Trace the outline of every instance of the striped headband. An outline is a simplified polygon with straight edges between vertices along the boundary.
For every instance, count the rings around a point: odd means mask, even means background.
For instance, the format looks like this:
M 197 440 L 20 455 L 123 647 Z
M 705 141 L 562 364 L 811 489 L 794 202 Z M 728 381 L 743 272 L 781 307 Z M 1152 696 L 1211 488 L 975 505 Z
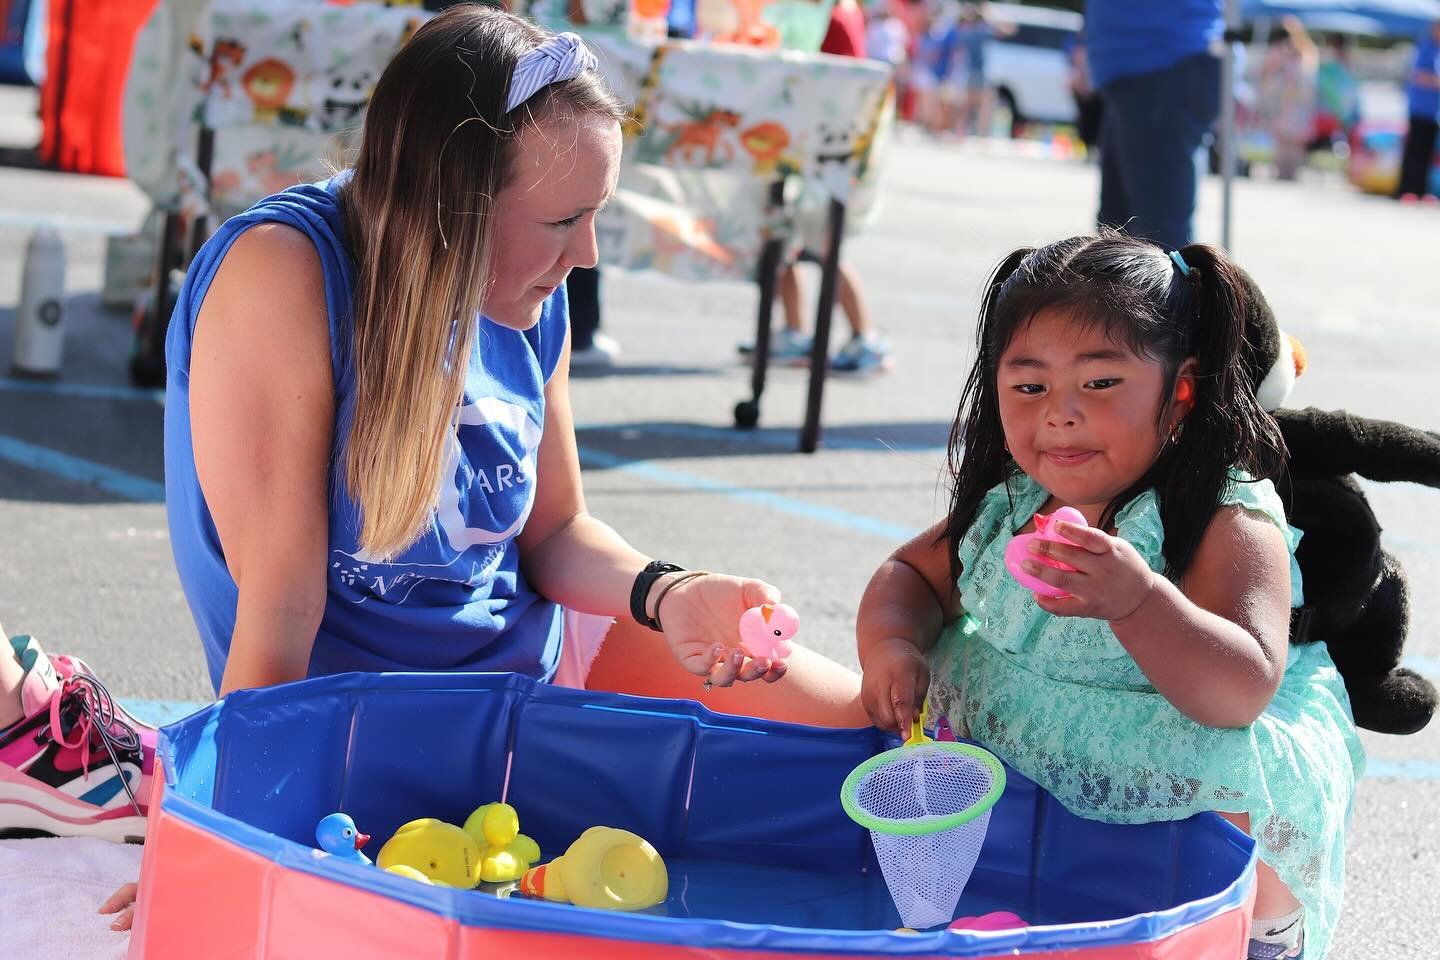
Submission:
M 588 69 L 593 69 L 599 66 L 595 56 L 584 44 L 579 36 L 568 31 L 554 35 L 518 59 L 513 73 L 505 112 L 512 111 L 525 102 L 543 87 L 575 78 Z

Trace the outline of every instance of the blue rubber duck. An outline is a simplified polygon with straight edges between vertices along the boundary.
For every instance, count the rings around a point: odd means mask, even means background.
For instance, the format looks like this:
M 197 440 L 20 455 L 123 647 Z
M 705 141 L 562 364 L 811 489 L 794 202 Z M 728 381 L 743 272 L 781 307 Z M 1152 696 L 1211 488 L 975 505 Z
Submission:
M 328 853 L 339 858 L 365 864 L 371 864 L 371 860 L 361 852 L 361 848 L 370 841 L 370 836 L 359 832 L 350 816 L 342 813 L 333 813 L 323 818 L 318 824 L 316 830 L 316 839 L 320 847 Z

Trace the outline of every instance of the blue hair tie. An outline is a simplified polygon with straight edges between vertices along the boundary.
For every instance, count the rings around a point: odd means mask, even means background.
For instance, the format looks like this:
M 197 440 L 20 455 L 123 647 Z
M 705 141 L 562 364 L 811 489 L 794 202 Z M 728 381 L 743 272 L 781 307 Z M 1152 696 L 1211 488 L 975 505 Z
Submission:
M 1175 250 L 1170 252 L 1169 257 L 1179 269 L 1183 277 L 1189 278 L 1193 270 L 1186 262 L 1179 251 Z
M 554 35 L 518 59 L 512 77 L 506 107 L 506 113 L 514 110 L 545 86 L 575 78 L 586 70 L 597 68 L 597 59 L 576 34 L 568 32 Z

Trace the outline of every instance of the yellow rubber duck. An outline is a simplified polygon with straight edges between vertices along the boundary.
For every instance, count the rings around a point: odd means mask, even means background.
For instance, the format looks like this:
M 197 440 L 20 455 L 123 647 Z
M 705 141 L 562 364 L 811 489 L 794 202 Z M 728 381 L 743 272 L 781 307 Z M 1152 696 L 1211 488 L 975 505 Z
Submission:
M 512 806 L 502 803 L 491 803 L 478 808 L 461 827 L 433 818 L 418 819 L 402 825 L 380 851 L 376 859 L 376 864 L 387 871 L 400 865 L 418 872 L 434 883 L 470 890 L 482 882 L 507 882 L 516 880 L 542 856 L 539 847 L 531 838 L 519 833 L 518 815 Z
M 528 870 L 520 880 L 521 893 L 554 901 L 601 909 L 627 911 L 643 909 L 663 902 L 668 894 L 668 874 L 663 860 L 653 846 L 638 835 L 622 829 L 597 826 L 588 829 L 572 843 L 565 853 L 548 864 Z
M 380 850 L 376 858 L 377 865 L 386 871 L 401 865 L 419 872 L 436 884 L 465 889 L 472 889 L 480 882 L 481 848 L 467 832 L 449 823 L 433 818 L 421 818 L 402 825 Z
M 404 864 L 395 864 L 384 869 L 390 873 L 430 885 L 432 882 L 425 874 L 414 868 Z
M 476 809 L 465 822 L 463 830 L 482 847 L 480 878 L 486 882 L 508 882 L 518 880 L 529 867 L 541 858 L 540 849 L 533 839 L 519 833 L 518 813 L 510 805 L 496 802 L 484 805 Z

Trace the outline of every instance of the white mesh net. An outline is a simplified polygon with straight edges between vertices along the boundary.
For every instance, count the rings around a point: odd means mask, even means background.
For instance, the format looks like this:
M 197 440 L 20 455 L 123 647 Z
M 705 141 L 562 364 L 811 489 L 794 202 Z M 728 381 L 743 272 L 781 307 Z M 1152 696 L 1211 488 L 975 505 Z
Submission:
M 995 782 L 994 770 L 978 757 L 951 749 L 957 745 L 931 743 L 894 751 L 894 758 L 866 772 L 853 786 L 852 802 L 869 822 L 876 855 L 893 900 L 905 926 L 920 929 L 949 923 L 983 846 L 990 816 L 990 802 L 972 819 L 955 826 L 945 825 L 987 799 Z

